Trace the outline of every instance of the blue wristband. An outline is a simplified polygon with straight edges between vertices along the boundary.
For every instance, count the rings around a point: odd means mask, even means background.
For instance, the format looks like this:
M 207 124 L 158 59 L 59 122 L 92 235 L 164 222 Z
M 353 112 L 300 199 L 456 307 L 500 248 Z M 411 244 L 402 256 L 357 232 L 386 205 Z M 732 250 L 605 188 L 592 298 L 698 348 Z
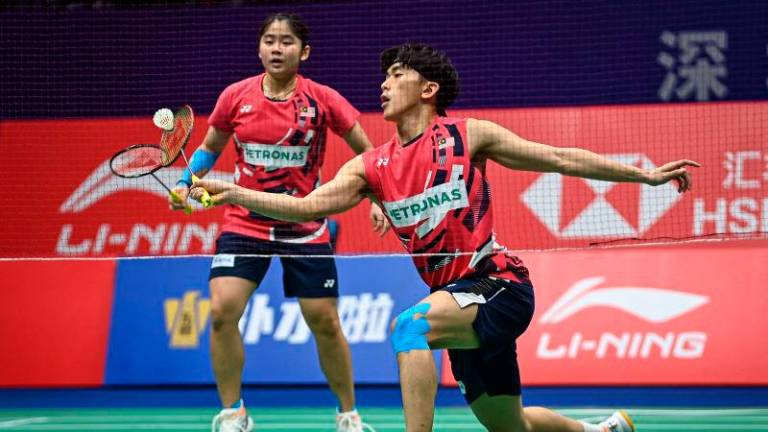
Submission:
M 177 184 L 182 183 L 188 187 L 192 185 L 192 177 L 190 170 L 196 174 L 204 174 L 211 170 L 221 153 L 216 153 L 205 150 L 199 147 L 193 154 L 189 163 L 189 170 L 184 170 L 182 178 L 178 180 Z

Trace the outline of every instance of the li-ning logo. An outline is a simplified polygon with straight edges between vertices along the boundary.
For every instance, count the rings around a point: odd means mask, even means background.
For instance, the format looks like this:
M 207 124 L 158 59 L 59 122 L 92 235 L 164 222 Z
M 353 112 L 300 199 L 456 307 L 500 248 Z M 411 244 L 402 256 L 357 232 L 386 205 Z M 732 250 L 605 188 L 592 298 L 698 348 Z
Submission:
M 106 160 L 95 169 L 59 207 L 59 213 L 77 213 L 81 212 L 107 196 L 124 191 L 138 191 L 151 193 L 165 200 L 168 200 L 168 193 L 158 181 L 150 180 L 125 179 L 113 175 L 109 167 L 109 160 Z M 168 167 L 154 173 L 165 185 L 173 185 L 184 174 L 184 169 L 179 167 Z M 206 177 L 222 180 L 231 180 L 232 173 L 217 171 L 211 171 Z M 191 201 L 191 205 L 199 205 Z
M 657 332 L 628 331 L 618 332 L 606 331 L 595 334 L 579 331 L 569 334 L 564 330 L 542 333 L 536 350 L 538 358 L 547 359 L 575 358 L 590 352 L 597 358 L 647 358 L 654 356 L 665 358 L 698 358 L 703 355 L 708 334 L 700 331 L 690 331 L 674 332 L 667 328 Z M 617 309 L 653 324 L 662 324 L 686 314 L 709 302 L 709 297 L 653 287 L 617 286 L 594 289 L 605 281 L 605 277 L 590 277 L 576 282 L 538 320 L 543 325 L 555 325 L 592 307 L 605 307 Z M 610 331 L 610 316 L 603 312 L 598 315 L 582 316 L 582 320 L 600 319 Z
M 166 331 L 170 336 L 169 346 L 173 348 L 198 348 L 200 337 L 207 323 L 210 312 L 210 300 L 200 298 L 200 292 L 195 290 L 185 292 L 181 300 L 175 298 L 167 299 L 164 303 L 165 323 Z
M 616 308 L 652 323 L 660 323 L 668 321 L 699 307 L 707 302 L 708 298 L 704 296 L 657 288 L 639 287 L 609 287 L 591 290 L 605 281 L 604 277 L 592 277 L 578 281 L 549 308 L 541 317 L 540 322 L 544 324 L 556 324 L 585 309 L 597 306 L 604 306 Z
M 635 204 L 637 209 L 625 209 L 624 215 L 608 201 L 607 194 L 617 183 L 587 179 L 574 180 L 584 183 L 594 196 L 587 206 L 574 217 L 564 221 L 565 212 L 562 203 L 572 201 L 571 192 L 565 190 L 563 178 L 560 174 L 548 173 L 540 176 L 521 196 L 523 202 L 552 233 L 561 238 L 584 238 L 638 236 L 650 229 L 681 197 L 673 183 L 654 187 L 647 185 L 639 185 L 639 203 L 633 200 L 630 205 Z M 605 155 L 608 159 L 649 170 L 657 168 L 645 154 L 619 154 Z

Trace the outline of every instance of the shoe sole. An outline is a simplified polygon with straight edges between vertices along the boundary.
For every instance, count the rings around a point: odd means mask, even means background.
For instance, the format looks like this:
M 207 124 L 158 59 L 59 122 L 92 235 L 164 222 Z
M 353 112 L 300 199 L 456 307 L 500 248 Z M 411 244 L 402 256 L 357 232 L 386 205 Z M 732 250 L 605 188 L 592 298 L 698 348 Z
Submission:
M 632 432 L 636 432 L 636 428 L 631 418 L 626 411 L 622 410 L 620 411 L 619 412 L 620 416 L 624 419 L 629 426 Z

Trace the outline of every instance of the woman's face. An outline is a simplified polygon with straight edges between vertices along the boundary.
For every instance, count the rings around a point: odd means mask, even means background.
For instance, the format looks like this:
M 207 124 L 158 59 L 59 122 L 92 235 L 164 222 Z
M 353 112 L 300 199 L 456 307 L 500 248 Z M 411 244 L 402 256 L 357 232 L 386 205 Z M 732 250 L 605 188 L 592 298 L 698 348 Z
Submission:
M 292 32 L 288 22 L 278 20 L 271 23 L 261 37 L 259 45 L 259 56 L 266 72 L 271 75 L 277 78 L 288 78 L 298 72 L 300 62 L 306 60 L 309 56 L 310 46 L 305 46 L 302 50 L 302 41 Z

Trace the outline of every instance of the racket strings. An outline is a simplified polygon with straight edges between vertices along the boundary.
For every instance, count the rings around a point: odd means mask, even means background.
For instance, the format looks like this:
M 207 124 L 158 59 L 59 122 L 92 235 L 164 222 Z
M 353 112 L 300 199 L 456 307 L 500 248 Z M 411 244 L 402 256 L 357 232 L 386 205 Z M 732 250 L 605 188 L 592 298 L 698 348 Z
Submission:
M 149 174 L 154 171 L 159 167 L 163 165 L 163 160 L 165 156 L 165 151 L 158 147 L 143 146 L 130 148 L 114 157 L 111 161 L 111 168 L 114 173 L 120 176 L 127 177 L 138 177 Z
M 192 111 L 185 105 L 174 114 L 174 128 L 170 131 L 163 132 L 161 139 L 160 146 L 164 151 L 162 164 L 166 166 L 172 164 L 177 158 L 181 152 L 193 128 L 194 120 Z

